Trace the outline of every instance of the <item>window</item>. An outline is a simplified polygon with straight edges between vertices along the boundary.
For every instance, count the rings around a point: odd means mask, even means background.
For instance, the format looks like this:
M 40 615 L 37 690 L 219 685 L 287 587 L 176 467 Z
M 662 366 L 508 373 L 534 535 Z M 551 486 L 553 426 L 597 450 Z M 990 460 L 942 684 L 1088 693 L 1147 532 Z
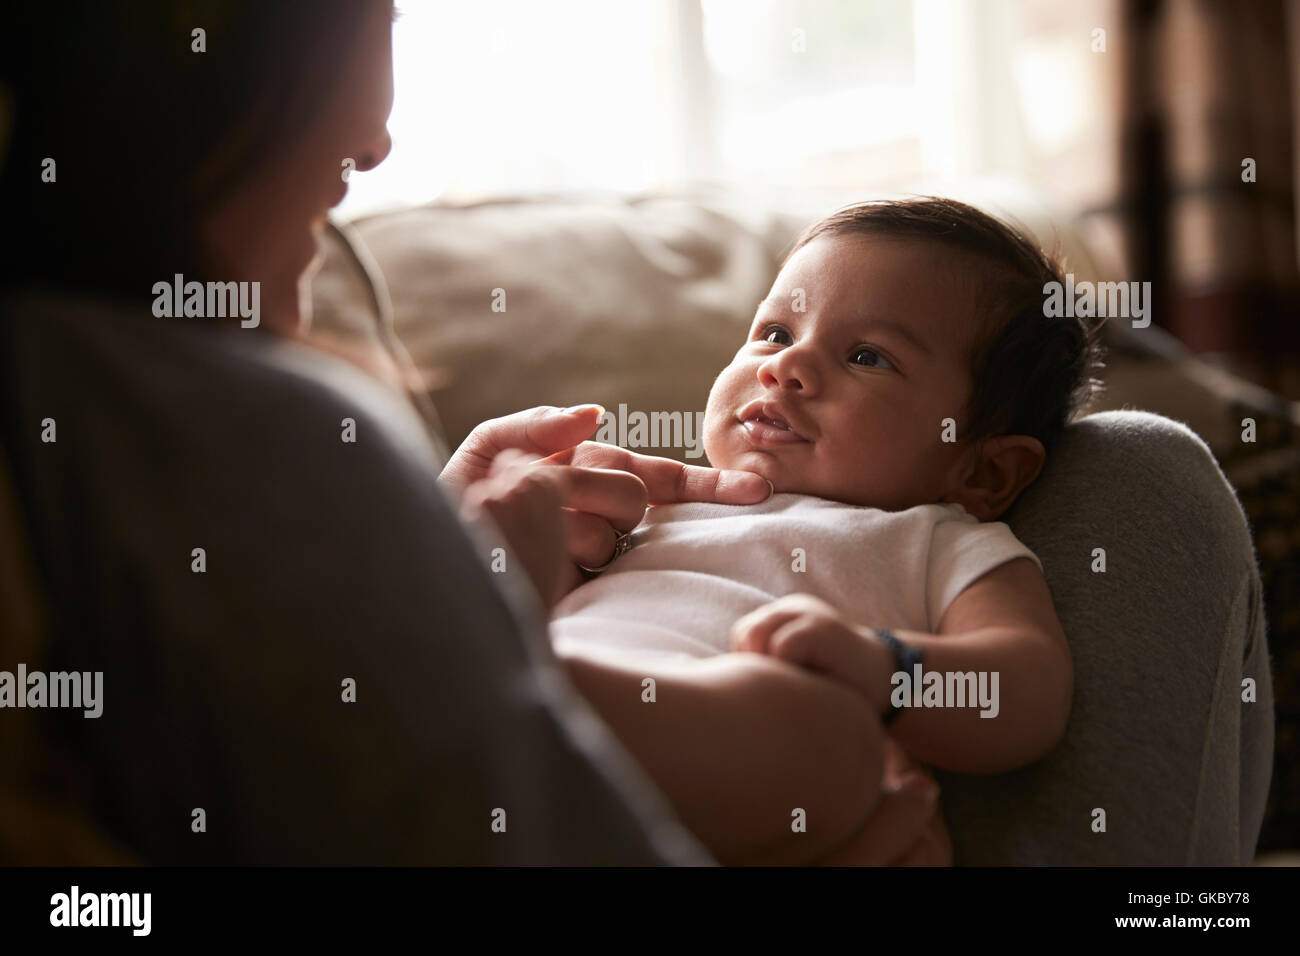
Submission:
M 812 190 L 854 195 L 998 173 L 1047 184 L 1060 196 L 1098 176 L 1098 151 L 1087 147 L 1103 118 L 1096 105 L 1117 57 L 1090 53 L 1090 30 L 1113 21 L 1115 0 L 1097 0 L 1062 10 L 1046 0 L 752 0 L 599 0 L 485 0 L 474 3 L 407 3 L 394 29 L 395 103 L 390 125 L 395 150 L 379 169 L 355 176 L 342 215 L 433 199 L 564 191 L 640 191 L 705 183 L 749 190 Z

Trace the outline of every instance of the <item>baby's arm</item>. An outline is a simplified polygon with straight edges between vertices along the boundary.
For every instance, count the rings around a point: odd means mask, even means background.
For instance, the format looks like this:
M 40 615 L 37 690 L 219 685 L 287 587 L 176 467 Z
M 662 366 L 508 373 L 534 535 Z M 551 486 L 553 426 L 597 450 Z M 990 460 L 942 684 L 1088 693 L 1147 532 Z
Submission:
M 1014 769 L 1038 759 L 1052 749 L 1064 734 L 1071 706 L 1073 675 L 1069 649 L 1042 573 L 1030 558 L 1017 558 L 985 574 L 953 600 L 934 634 L 896 629 L 893 633 L 904 644 L 924 651 L 923 672 L 998 673 L 998 716 L 981 718 L 981 707 L 907 707 L 889 729 L 889 734 L 921 762 L 953 772 L 992 773 Z M 739 621 L 732 636 L 735 649 L 766 653 L 839 678 L 859 688 L 879 713 L 888 707 L 894 656 L 870 628 L 850 623 L 823 602 L 799 594 L 770 604 Z
M 981 717 L 979 708 L 906 708 L 890 728 L 892 735 L 920 761 L 959 773 L 1000 772 L 1028 764 L 1049 752 L 1064 735 L 1072 703 L 1073 669 L 1069 647 L 1041 571 L 1030 558 L 1019 558 L 993 569 L 960 594 L 947 609 L 934 635 L 905 631 L 895 633 L 904 644 L 920 648 L 925 654 L 924 670 L 948 672 L 985 671 L 999 673 L 999 714 L 992 718 Z

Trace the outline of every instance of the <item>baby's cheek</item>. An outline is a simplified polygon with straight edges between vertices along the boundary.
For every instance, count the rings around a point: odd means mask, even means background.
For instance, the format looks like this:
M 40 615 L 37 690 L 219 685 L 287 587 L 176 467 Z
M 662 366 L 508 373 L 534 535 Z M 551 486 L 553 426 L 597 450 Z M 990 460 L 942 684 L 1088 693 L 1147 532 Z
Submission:
M 821 456 L 820 465 L 829 480 L 836 485 L 850 489 L 865 490 L 873 487 L 882 471 L 887 467 L 888 452 L 877 443 L 858 442 L 848 447 L 841 446 L 837 453 Z
M 714 468 L 726 466 L 719 464 L 719 457 L 726 457 L 725 432 L 725 424 L 729 417 L 727 410 L 727 370 L 724 370 L 714 382 L 707 401 L 701 438 L 706 456 Z
M 724 439 L 720 417 L 706 411 L 702 438 L 702 442 L 705 455 L 711 466 L 715 468 L 723 468 L 728 467 L 727 460 L 729 456 L 729 450 Z

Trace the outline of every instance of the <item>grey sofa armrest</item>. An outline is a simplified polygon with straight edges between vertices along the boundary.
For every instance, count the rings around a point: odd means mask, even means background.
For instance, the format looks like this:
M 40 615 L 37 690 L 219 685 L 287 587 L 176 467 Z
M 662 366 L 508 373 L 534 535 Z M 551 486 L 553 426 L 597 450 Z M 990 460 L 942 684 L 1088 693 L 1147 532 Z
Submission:
M 1044 760 L 1014 773 L 983 777 L 938 773 L 942 802 L 958 865 L 1234 865 L 1252 862 L 1273 768 L 1273 699 L 1260 581 L 1250 532 L 1238 500 L 1204 442 L 1179 422 L 1148 413 L 1121 411 L 1091 415 L 1072 424 L 1040 476 L 1004 518 L 1022 541 L 1039 556 L 1072 652 L 1075 672 L 1073 707 L 1065 738 Z M 1242 702 L 1245 678 L 1255 681 L 1255 702 Z M 1095 549 L 1104 549 L 1105 572 L 1094 571 Z M 1104 810 L 1104 833 L 1097 828 L 1095 810 Z

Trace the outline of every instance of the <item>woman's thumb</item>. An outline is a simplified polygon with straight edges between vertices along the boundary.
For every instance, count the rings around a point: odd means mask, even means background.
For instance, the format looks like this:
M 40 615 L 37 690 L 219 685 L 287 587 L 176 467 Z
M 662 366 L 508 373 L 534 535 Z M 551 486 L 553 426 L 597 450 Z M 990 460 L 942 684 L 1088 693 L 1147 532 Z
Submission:
M 545 456 L 571 448 L 590 437 L 595 431 L 604 412 L 603 406 L 595 404 L 586 404 L 565 408 L 542 406 L 498 419 L 490 437 L 499 450 L 513 448 Z
M 542 435 L 541 440 L 545 446 L 536 450 L 543 455 L 572 448 L 591 437 L 599 426 L 605 410 L 600 404 L 589 403 L 556 410 L 556 414 L 545 419 L 541 426 Z

